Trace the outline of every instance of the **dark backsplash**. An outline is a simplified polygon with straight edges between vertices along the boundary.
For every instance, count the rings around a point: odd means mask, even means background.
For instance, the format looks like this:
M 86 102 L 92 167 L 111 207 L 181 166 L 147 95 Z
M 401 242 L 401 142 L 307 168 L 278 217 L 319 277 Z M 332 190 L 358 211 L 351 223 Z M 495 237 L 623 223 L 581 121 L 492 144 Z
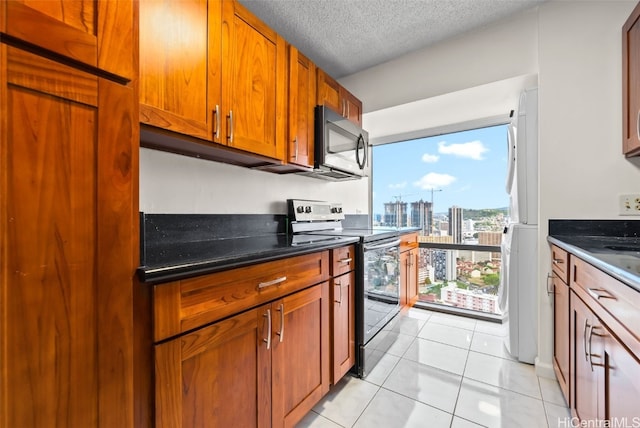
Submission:
M 640 220 L 559 220 L 549 219 L 549 236 L 604 236 L 627 237 L 640 237 Z

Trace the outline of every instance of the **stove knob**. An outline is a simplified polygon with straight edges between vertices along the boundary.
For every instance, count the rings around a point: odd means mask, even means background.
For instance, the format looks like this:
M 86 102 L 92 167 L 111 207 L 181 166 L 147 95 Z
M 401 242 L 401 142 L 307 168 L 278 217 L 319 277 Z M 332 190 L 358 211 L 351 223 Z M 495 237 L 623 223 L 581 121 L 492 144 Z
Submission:
M 303 206 L 299 206 L 296 208 L 296 212 L 298 213 L 302 213 L 304 212 L 304 208 Z
M 332 207 L 331 210 L 332 213 L 338 213 L 338 208 L 336 207 Z
M 338 213 L 342 213 L 343 211 L 342 207 L 338 207 L 338 209 L 337 207 Z
M 311 206 L 307 206 L 305 209 L 305 213 L 311 213 L 312 211 L 312 210 Z

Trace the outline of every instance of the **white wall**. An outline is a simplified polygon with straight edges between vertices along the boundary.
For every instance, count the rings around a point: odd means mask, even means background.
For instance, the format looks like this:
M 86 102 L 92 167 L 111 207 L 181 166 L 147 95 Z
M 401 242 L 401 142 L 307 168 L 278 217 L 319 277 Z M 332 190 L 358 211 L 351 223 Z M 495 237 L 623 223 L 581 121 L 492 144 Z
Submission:
M 236 214 L 286 214 L 286 198 L 327 200 L 333 202 L 342 202 L 345 213 L 350 214 L 368 213 L 368 178 L 355 181 L 333 182 L 295 175 L 281 175 L 147 149 L 140 149 L 140 210 L 147 213 Z
M 621 102 L 621 27 L 637 1 L 594 0 L 590 1 L 549 1 L 510 20 L 487 27 L 343 79 L 342 83 L 363 100 L 367 111 L 377 110 L 427 97 L 431 97 L 517 76 L 537 73 L 539 88 L 539 272 L 538 331 L 539 356 L 536 365 L 539 373 L 552 376 L 552 304 L 545 291 L 545 279 L 549 270 L 548 219 L 620 219 L 617 210 L 617 196 L 621 193 L 640 193 L 640 160 L 627 160 L 621 153 L 622 123 Z
M 620 193 L 640 193 L 640 172 L 638 161 L 627 161 L 622 154 L 622 128 L 621 27 L 637 2 L 628 1 L 551 2 L 541 5 L 539 13 L 539 153 L 540 231 L 540 276 L 543 280 L 549 271 L 549 247 L 545 242 L 548 231 L 548 219 L 619 219 L 616 202 Z M 552 305 L 541 284 L 539 304 L 539 356 L 541 364 L 551 364 L 552 344 Z
M 463 35 L 353 75 L 340 79 L 341 83 L 362 100 L 364 111 L 368 112 L 454 92 L 518 76 L 527 75 L 537 72 L 537 11 L 533 9 L 522 13 L 493 25 Z

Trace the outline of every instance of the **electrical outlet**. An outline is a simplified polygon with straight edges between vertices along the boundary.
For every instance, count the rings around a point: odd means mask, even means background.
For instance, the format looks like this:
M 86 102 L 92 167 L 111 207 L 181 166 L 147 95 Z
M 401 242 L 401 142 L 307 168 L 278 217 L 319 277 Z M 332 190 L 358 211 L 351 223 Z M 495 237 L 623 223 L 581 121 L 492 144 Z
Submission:
M 619 215 L 640 215 L 640 194 L 625 194 L 619 196 Z

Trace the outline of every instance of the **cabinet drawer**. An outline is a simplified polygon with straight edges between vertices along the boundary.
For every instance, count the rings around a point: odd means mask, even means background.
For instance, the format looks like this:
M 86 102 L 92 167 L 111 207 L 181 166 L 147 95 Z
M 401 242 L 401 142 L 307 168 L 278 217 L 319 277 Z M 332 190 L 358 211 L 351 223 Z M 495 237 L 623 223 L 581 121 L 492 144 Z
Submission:
M 412 234 L 407 234 L 399 236 L 401 240 L 400 245 L 400 252 L 408 251 L 409 250 L 418 247 L 418 243 L 417 239 L 418 235 L 417 233 L 410 233 Z
M 238 313 L 248 309 L 279 298 L 312 285 L 328 280 L 330 272 L 328 251 L 293 257 L 212 274 L 154 286 L 154 340 L 159 341 Z
M 569 280 L 569 253 L 562 249 L 552 244 L 551 250 L 552 262 L 552 269 L 555 274 L 563 281 L 568 284 Z
M 354 245 L 338 248 L 331 250 L 331 276 L 335 277 L 343 274 L 353 270 L 355 263 L 355 249 Z
M 640 358 L 640 332 L 637 327 L 640 323 L 640 292 L 635 290 L 580 259 L 571 257 L 571 287 L 591 308 L 597 316 L 607 324 L 614 334 L 619 338 Z

